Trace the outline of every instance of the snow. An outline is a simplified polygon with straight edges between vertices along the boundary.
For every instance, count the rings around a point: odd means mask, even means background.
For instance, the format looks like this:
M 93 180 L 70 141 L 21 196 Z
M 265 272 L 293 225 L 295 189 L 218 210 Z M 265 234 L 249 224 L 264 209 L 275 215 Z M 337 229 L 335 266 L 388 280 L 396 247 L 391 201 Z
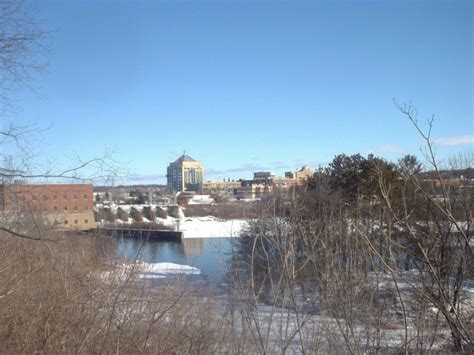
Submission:
M 138 271 L 138 277 L 142 279 L 159 279 L 168 277 L 174 275 L 200 275 L 202 271 L 198 268 L 193 266 L 166 262 L 160 263 L 149 263 L 141 261 L 138 261 L 134 263 L 126 263 L 115 265 L 115 270 L 102 272 L 99 277 L 105 281 L 112 280 L 115 276 L 120 280 L 125 280 L 132 271 L 134 270 Z
M 235 237 L 240 236 L 241 231 L 246 227 L 248 222 L 245 220 L 219 220 L 214 217 L 210 216 L 208 217 L 202 217 L 186 218 L 179 222 L 179 230 L 183 232 L 183 238 L 207 238 L 230 237 Z
M 192 266 L 166 262 L 160 263 L 152 263 L 140 262 L 141 268 L 146 273 L 156 273 L 164 275 L 175 274 L 197 275 L 201 274 L 201 270 L 198 268 Z
M 180 218 L 176 218 L 169 216 L 165 219 L 164 218 L 156 217 L 154 222 L 170 228 L 173 230 L 182 231 L 183 233 L 183 238 L 216 238 L 239 237 L 243 229 L 247 227 L 248 221 L 243 219 L 223 220 L 217 218 L 213 216 L 199 217 L 185 217 L 181 209 L 179 209 Z M 135 208 L 139 209 L 140 205 L 122 205 L 119 207 L 128 212 L 131 208 Z M 116 221 L 117 224 L 130 224 L 135 221 L 130 217 L 125 222 L 117 218 Z M 147 223 L 149 219 L 143 218 L 143 222 Z
M 169 216 L 168 219 L 156 218 L 156 222 L 166 226 L 183 232 L 183 238 L 207 238 L 238 237 L 244 228 L 246 228 L 248 224 L 248 220 L 221 220 L 213 216 L 199 217 L 187 217 L 179 219 L 179 220 Z
M 201 275 L 201 269 L 192 266 L 166 262 L 160 263 L 152 263 L 140 262 L 138 263 L 140 270 L 139 278 L 144 279 L 160 279 L 165 278 L 170 276 L 183 275 Z
M 214 203 L 214 199 L 209 196 L 211 195 L 194 195 L 190 201 L 187 203 L 190 205 L 208 205 Z
M 163 225 L 169 227 L 175 228 L 176 224 L 176 219 L 170 216 L 166 216 L 168 217 L 165 219 L 157 217 L 156 216 L 155 222 Z

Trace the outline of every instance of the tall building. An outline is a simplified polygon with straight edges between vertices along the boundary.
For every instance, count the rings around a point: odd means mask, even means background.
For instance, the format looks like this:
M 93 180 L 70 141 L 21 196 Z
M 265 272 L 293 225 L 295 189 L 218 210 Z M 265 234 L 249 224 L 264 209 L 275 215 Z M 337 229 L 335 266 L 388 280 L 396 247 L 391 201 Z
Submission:
M 188 155 L 184 154 L 175 161 L 169 164 L 167 171 L 167 183 L 169 190 L 174 192 L 183 191 L 189 191 L 202 192 L 202 185 L 204 178 L 204 169 L 201 163 L 195 160 Z

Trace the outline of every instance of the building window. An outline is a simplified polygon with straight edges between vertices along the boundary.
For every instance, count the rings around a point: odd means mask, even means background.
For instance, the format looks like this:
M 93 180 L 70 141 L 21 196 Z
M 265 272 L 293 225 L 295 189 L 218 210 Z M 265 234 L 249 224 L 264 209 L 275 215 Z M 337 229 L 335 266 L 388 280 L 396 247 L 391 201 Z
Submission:
M 65 219 L 64 224 L 68 224 L 68 220 L 66 220 Z
M 63 194 L 63 199 L 65 200 L 69 199 L 68 198 L 67 194 Z
M 74 200 L 77 200 L 78 199 L 78 195 L 76 194 L 74 194 L 73 197 Z
M 57 200 L 58 198 L 57 194 L 56 196 L 55 194 L 53 197 L 53 200 Z
M 86 211 L 88 210 L 88 206 L 86 204 L 84 207 L 85 212 Z
M 66 206 L 64 206 L 64 212 L 67 212 L 68 211 L 68 207 Z
M 57 206 L 54 206 L 54 211 L 56 212 L 58 210 Z
M 48 196 L 47 195 L 43 195 L 43 200 L 45 200 L 45 202 L 48 198 Z
M 48 207 L 46 206 L 44 206 L 44 210 L 43 208 L 44 212 L 47 212 L 48 211 Z
M 88 197 L 87 194 L 84 194 L 83 197 L 85 199 L 89 198 Z
M 78 211 L 78 207 L 76 206 L 74 206 L 74 212 L 77 212 Z
M 36 200 L 37 198 L 37 196 L 36 195 L 32 195 L 32 200 Z
M 74 221 L 74 224 L 78 224 L 78 220 L 76 218 Z
M 84 222 L 86 224 L 88 224 L 88 219 L 85 219 Z

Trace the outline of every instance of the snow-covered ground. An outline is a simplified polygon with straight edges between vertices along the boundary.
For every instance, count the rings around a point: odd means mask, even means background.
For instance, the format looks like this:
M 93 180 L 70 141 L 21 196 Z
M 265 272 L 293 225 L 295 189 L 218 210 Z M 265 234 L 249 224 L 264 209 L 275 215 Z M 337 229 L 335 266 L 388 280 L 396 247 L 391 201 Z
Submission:
M 238 237 L 244 228 L 248 225 L 248 221 L 244 220 L 221 220 L 213 216 L 201 217 L 188 217 L 177 219 L 168 216 L 168 218 L 166 219 L 157 218 L 157 222 L 172 228 L 183 232 L 183 238 L 208 238 L 231 237 Z
M 242 229 L 246 227 L 248 222 L 245 220 L 218 220 L 212 217 L 199 217 L 197 218 L 186 218 L 178 223 L 178 230 L 183 231 L 183 238 L 205 238 L 228 237 L 239 237 Z

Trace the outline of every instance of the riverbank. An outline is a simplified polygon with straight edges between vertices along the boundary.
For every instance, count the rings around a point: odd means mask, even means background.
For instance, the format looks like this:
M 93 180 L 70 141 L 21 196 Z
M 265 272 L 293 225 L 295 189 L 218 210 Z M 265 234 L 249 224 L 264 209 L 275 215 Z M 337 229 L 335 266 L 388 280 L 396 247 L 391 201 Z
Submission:
M 183 232 L 183 238 L 218 238 L 239 237 L 242 231 L 248 226 L 248 220 L 239 219 L 225 220 L 219 219 L 213 216 L 207 216 L 205 217 L 190 217 L 179 219 L 169 217 L 166 219 L 157 218 L 160 224 Z

